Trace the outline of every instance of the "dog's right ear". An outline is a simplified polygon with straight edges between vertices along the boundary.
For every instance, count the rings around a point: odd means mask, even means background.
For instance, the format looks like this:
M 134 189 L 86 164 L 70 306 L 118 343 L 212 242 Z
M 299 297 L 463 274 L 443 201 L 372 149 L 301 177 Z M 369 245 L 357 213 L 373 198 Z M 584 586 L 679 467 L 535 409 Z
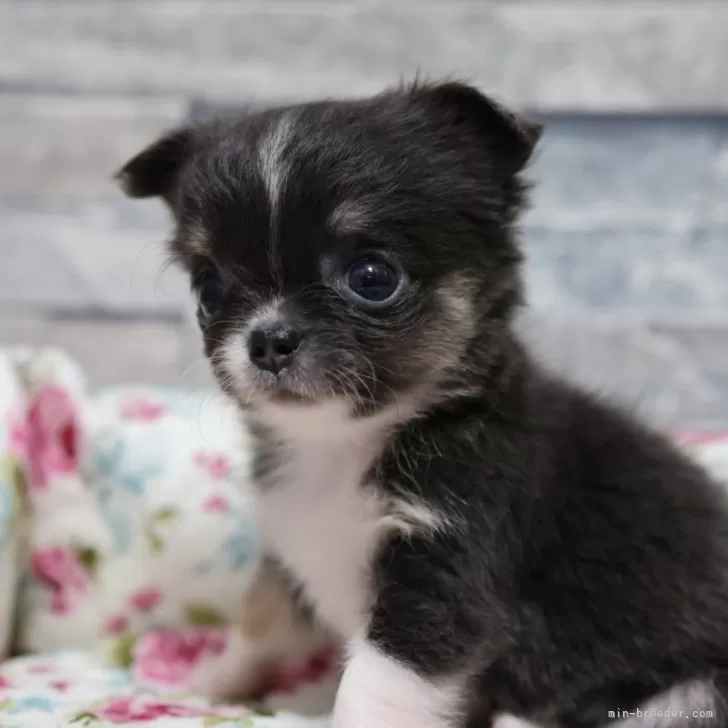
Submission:
M 128 196 L 138 198 L 159 196 L 170 202 L 178 181 L 179 174 L 184 164 L 192 153 L 194 137 L 193 130 L 184 128 L 167 134 L 128 161 L 117 173 L 114 177 Z

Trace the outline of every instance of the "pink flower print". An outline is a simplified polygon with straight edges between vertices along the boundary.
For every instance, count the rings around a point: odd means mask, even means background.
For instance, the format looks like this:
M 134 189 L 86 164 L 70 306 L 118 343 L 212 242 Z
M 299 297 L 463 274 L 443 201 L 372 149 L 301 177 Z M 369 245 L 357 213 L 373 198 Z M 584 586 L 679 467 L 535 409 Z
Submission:
M 137 611 L 144 613 L 150 612 L 162 600 L 162 594 L 159 588 L 153 586 L 149 586 L 138 589 L 130 598 L 130 603 Z
M 322 680 L 333 672 L 334 669 L 341 664 L 341 651 L 338 645 L 334 644 L 329 644 L 321 647 L 308 658 L 303 673 L 303 681 L 316 683 Z
M 50 609 L 53 614 L 60 615 L 68 615 L 72 610 L 69 598 L 65 592 L 59 591 L 53 594 L 52 596 Z
M 217 453 L 197 452 L 194 456 L 194 460 L 197 466 L 207 471 L 212 478 L 217 479 L 222 479 L 227 477 L 230 472 L 230 465 L 228 457 L 221 453 Z
M 192 706 L 179 704 L 167 703 L 146 700 L 140 696 L 114 698 L 104 705 L 92 711 L 99 718 L 114 724 L 149 721 L 164 717 L 203 717 L 211 715 L 210 711 Z
M 16 421 L 11 424 L 9 446 L 10 452 L 19 457 L 25 457 L 27 453 L 28 437 L 28 428 L 26 423 Z
M 725 440 L 728 444 L 728 431 L 714 431 L 712 432 L 685 432 L 678 435 L 678 437 L 684 444 L 696 446 L 707 445 L 718 443 Z
M 186 631 L 182 632 L 163 631 L 151 633 L 141 639 L 135 648 L 132 674 L 135 679 L 144 682 L 160 684 L 168 686 L 184 686 L 189 680 L 197 664 L 207 655 L 218 655 L 223 651 L 226 641 L 226 631 L 209 627 Z
M 40 391 L 33 399 L 28 409 L 26 434 L 27 441 L 26 450 L 31 488 L 44 489 L 53 477 L 71 474 L 77 470 L 80 446 L 80 431 L 79 420 L 76 408 L 69 394 L 59 387 L 49 386 Z
M 107 636 L 119 635 L 127 631 L 129 627 L 129 621 L 124 615 L 116 615 L 108 619 L 103 629 L 103 633 Z
M 163 405 L 147 397 L 138 396 L 127 400 L 122 404 L 121 411 L 122 416 L 126 419 L 136 420 L 150 422 L 157 420 L 162 416 L 165 410 Z
M 12 689 L 13 686 L 10 681 L 6 678 L 2 676 L 0 676 L 0 691 L 11 689 Z
M 217 512 L 218 513 L 227 512 L 229 509 L 229 501 L 222 495 L 218 494 L 210 496 L 204 503 L 203 508 L 204 511 L 213 513 Z
M 71 593 L 81 594 L 87 590 L 89 583 L 88 576 L 73 550 L 66 547 L 49 547 L 51 548 L 36 550 L 33 554 L 31 560 L 31 570 L 34 578 L 52 591 L 51 610 L 54 614 L 65 614 L 71 611 Z
M 50 687 L 57 691 L 62 693 L 67 692 L 70 686 L 70 681 L 66 680 L 56 680 L 50 682 Z

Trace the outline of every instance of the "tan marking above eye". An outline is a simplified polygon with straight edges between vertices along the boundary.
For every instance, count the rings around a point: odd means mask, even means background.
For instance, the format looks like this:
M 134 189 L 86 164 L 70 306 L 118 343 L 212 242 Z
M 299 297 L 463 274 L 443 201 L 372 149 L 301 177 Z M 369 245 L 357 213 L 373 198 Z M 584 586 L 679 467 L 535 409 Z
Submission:
M 335 208 L 329 217 L 328 224 L 329 228 L 337 235 L 352 235 L 365 231 L 370 219 L 366 204 L 361 200 L 349 200 L 341 203 Z
M 209 253 L 210 248 L 210 244 L 208 236 L 205 230 L 202 226 L 194 224 L 186 227 L 182 232 L 180 236 L 180 246 L 184 252 L 190 255 L 205 255 Z

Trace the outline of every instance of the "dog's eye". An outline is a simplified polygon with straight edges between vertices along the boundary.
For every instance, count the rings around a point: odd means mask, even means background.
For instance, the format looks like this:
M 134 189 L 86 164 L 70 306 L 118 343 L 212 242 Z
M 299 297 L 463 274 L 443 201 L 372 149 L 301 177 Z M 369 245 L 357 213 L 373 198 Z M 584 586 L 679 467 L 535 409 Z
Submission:
M 367 301 L 375 303 L 382 303 L 391 298 L 398 289 L 400 277 L 396 269 L 389 262 L 377 255 L 369 255 L 352 263 L 348 269 L 345 280 L 348 287 L 359 297 Z
M 198 314 L 203 321 L 207 321 L 211 318 L 219 311 L 223 298 L 224 291 L 222 282 L 219 277 L 215 272 L 209 271 L 204 274 L 199 283 L 197 288 L 198 294 Z

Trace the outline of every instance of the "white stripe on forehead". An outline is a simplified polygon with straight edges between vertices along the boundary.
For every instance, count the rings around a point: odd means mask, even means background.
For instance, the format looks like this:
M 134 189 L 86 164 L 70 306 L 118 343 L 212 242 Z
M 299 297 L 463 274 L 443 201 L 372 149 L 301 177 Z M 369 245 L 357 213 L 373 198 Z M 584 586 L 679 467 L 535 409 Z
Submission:
M 271 213 L 268 247 L 269 262 L 272 273 L 277 274 L 280 263 L 277 257 L 279 213 L 280 203 L 287 178 L 288 168 L 286 161 L 286 152 L 292 136 L 296 118 L 294 111 L 283 111 L 278 119 L 270 125 L 258 148 L 258 159 L 259 169 L 265 186 Z
M 258 151 L 260 172 L 263 178 L 272 208 L 275 210 L 278 206 L 287 174 L 285 162 L 285 155 L 286 149 L 292 137 L 292 133 L 295 126 L 295 114 L 291 111 L 284 111 L 276 121 L 271 124 L 261 142 Z

